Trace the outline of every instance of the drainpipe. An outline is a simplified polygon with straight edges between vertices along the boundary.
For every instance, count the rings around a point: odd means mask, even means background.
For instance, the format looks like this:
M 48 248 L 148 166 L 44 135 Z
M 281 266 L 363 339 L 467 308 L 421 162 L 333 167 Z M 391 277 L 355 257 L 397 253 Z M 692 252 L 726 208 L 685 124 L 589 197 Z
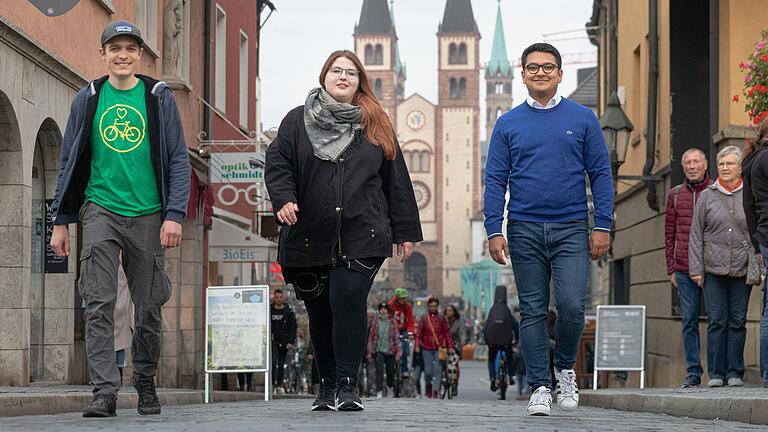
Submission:
M 710 137 L 713 137 L 719 130 L 719 0 L 710 0 L 709 3 L 709 104 L 709 125 Z M 717 144 L 710 138 L 709 156 L 709 160 L 715 161 L 717 153 Z M 710 174 L 711 178 L 715 178 L 716 174 L 715 164 L 710 164 Z
M 606 96 L 618 91 L 618 39 L 617 35 L 618 5 L 617 0 L 610 0 L 610 6 L 608 10 L 608 14 L 609 26 L 608 30 L 609 44 L 609 50 L 608 91 Z
M 211 102 L 211 85 L 212 49 L 213 39 L 211 35 L 212 21 L 211 4 L 211 0 L 204 0 L 204 70 L 203 97 L 205 101 Z M 211 139 L 211 114 L 209 106 L 203 106 L 203 129 L 206 139 Z
M 657 0 L 649 0 L 649 31 L 648 35 L 649 51 L 648 96 L 646 138 L 646 160 L 642 172 L 643 176 L 652 176 L 655 159 L 656 143 L 657 97 L 659 68 L 658 41 L 658 4 Z M 647 197 L 647 202 L 650 208 L 656 211 L 659 210 L 658 198 L 656 188 L 656 182 L 646 181 L 645 184 L 648 190 Z

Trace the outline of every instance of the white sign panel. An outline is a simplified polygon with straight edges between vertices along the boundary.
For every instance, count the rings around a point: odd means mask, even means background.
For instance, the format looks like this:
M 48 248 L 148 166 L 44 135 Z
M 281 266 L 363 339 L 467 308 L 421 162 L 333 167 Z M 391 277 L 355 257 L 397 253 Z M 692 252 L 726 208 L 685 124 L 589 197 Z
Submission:
M 597 309 L 597 313 L 595 349 L 595 370 L 639 371 L 644 369 L 645 351 L 645 305 L 636 306 L 600 305 Z
M 263 372 L 269 370 L 269 342 L 270 338 L 269 319 L 269 287 L 265 285 L 260 286 L 210 287 L 206 290 L 206 330 L 207 334 L 206 353 L 206 372 Z
M 211 164 L 210 171 L 212 184 L 221 183 L 231 184 L 232 183 L 263 183 L 264 177 L 263 163 L 259 161 L 258 153 L 254 152 L 217 152 L 211 154 Z

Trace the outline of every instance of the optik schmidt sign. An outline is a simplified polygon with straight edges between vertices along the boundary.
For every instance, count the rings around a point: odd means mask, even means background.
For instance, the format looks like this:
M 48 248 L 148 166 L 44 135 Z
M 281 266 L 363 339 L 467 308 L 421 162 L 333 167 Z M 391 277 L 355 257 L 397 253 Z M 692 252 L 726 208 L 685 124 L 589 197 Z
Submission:
M 248 153 L 233 152 L 231 153 L 219 153 L 211 153 L 211 183 L 262 183 L 264 179 L 263 163 L 260 161 L 259 154 L 254 152 Z

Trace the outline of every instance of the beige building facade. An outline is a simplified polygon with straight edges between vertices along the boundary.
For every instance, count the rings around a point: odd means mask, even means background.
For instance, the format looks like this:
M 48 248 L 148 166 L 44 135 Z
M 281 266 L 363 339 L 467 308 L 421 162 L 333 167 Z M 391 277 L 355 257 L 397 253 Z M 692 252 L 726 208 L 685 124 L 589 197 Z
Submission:
M 617 91 L 622 107 L 634 126 L 625 163 L 619 168 L 619 175 L 651 175 L 659 177 L 660 181 L 650 183 L 620 180 L 617 186 L 615 240 L 610 268 L 610 289 L 594 300 L 603 304 L 641 304 L 647 306 L 647 386 L 667 387 L 680 385 L 686 377 L 686 364 L 683 354 L 679 301 L 666 272 L 664 245 L 664 212 L 667 192 L 684 179 L 680 157 L 685 150 L 695 147 L 705 152 L 710 160 L 710 175 L 715 176 L 714 156 L 719 148 L 732 144 L 742 146 L 751 133 L 743 102 L 733 103 L 731 97 L 742 92 L 743 77 L 737 63 L 746 59 L 760 37 L 760 32 L 768 27 L 768 16 L 758 12 L 765 6 L 760 0 L 715 0 L 699 2 L 695 7 L 667 0 L 641 0 L 629 2 L 610 0 L 595 0 L 589 35 L 599 48 L 600 114 L 611 92 Z M 746 369 L 745 382 L 759 380 L 759 326 L 762 292 L 755 287 L 749 304 L 745 356 Z M 706 312 L 702 311 L 700 326 L 702 364 L 706 371 Z M 628 381 L 613 381 L 612 385 L 638 386 L 639 374 L 630 373 Z M 653 57 L 653 28 L 657 33 L 658 55 Z M 652 79 L 654 70 L 658 70 L 655 92 Z

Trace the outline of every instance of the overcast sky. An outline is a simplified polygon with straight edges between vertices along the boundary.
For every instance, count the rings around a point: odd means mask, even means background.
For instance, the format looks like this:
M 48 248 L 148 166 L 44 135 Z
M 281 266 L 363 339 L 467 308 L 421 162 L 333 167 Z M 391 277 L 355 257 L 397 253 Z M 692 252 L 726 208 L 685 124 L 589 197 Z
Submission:
M 363 0 L 325 1 L 311 0 L 273 0 L 277 10 L 269 19 L 262 30 L 260 60 L 262 122 L 264 129 L 276 127 L 289 110 L 303 103 L 307 92 L 318 85 L 318 75 L 323 63 L 331 52 L 338 49 L 353 49 L 353 32 L 360 15 Z M 511 0 L 501 0 L 501 4 L 508 56 L 513 64 L 517 62 L 524 48 L 534 42 L 548 41 L 557 47 L 564 56 L 587 53 L 574 58 L 579 61 L 595 61 L 596 47 L 589 42 L 583 29 L 591 14 L 593 0 L 550 0 L 546 2 Z M 445 0 L 394 0 L 394 17 L 399 41 L 401 58 L 407 65 L 406 97 L 418 92 L 433 103 L 437 103 L 437 28 L 444 12 Z M 480 63 L 485 64 L 490 57 L 498 0 L 472 0 L 473 11 L 482 37 L 480 44 Z M 576 88 L 576 70 L 595 63 L 563 64 L 564 79 L 558 91 L 566 97 Z M 516 67 L 513 95 L 515 104 L 520 103 L 528 93 L 519 78 L 520 70 Z M 485 86 L 481 75 L 481 113 L 485 112 L 484 108 Z M 572 32 L 544 37 L 543 34 L 572 30 Z

